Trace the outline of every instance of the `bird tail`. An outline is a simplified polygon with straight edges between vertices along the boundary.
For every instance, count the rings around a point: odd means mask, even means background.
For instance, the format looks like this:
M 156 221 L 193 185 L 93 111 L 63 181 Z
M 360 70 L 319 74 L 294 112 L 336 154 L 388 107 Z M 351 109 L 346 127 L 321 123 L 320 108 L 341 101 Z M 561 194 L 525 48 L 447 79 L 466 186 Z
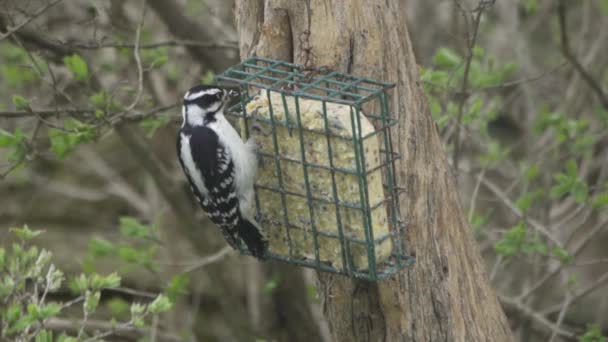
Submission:
M 268 247 L 268 241 L 264 235 L 262 231 L 256 223 L 246 218 L 241 217 L 239 224 L 237 228 L 239 233 L 239 237 L 244 241 L 248 249 L 253 256 L 259 259 L 265 259 L 266 251 Z

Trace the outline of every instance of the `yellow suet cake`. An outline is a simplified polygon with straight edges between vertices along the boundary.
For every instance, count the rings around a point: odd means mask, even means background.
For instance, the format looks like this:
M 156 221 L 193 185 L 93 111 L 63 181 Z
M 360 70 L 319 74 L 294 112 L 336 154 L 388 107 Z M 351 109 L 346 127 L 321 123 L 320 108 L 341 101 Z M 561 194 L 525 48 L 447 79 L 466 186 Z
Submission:
M 249 132 L 256 142 L 262 155 L 256 184 L 260 185 L 257 190 L 258 201 L 264 228 L 269 238 L 269 251 L 289 257 L 288 233 L 291 241 L 292 257 L 315 259 L 311 214 L 306 189 L 295 98 L 291 96 L 283 96 L 277 92 L 265 90 L 246 105 Z M 311 203 L 321 262 L 337 266 L 342 266 L 340 239 L 323 234 L 338 235 L 338 224 L 334 199 L 327 138 L 322 101 L 299 98 L 298 102 L 303 136 L 305 162 L 316 165 L 307 167 L 311 196 Z M 371 225 L 375 239 L 389 235 L 389 229 L 382 180 L 381 159 L 377 136 L 370 136 L 364 140 L 363 144 L 369 205 L 371 209 Z M 326 102 L 326 109 L 333 165 L 337 169 L 346 169 L 356 172 L 355 149 L 352 137 L 351 106 Z M 361 203 L 359 178 L 356 174 L 335 171 L 335 179 L 338 201 L 358 208 L 338 206 L 340 219 L 345 236 L 365 241 L 364 212 L 365 203 Z M 368 268 L 368 248 L 366 243 L 347 242 L 354 267 L 359 270 Z M 271 103 L 279 157 L 279 164 L 285 196 L 281 194 L 276 162 L 274 157 L 275 151 L 271 124 L 255 119 L 262 118 L 270 121 L 269 101 Z M 392 247 L 390 238 L 374 245 L 376 262 L 385 261 L 391 253 Z M 361 137 L 374 132 L 374 126 L 361 114 Z M 297 128 L 285 128 L 286 116 L 289 123 Z M 285 215 L 290 226 L 285 227 Z

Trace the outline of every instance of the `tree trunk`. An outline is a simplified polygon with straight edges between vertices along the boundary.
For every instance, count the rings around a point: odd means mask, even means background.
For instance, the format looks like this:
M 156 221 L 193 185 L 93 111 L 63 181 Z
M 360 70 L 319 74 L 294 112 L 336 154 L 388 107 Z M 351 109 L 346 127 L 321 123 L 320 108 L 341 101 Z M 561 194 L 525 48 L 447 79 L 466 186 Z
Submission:
M 390 279 L 376 283 L 356 281 L 340 276 L 319 273 L 319 291 L 334 340 L 339 341 L 508 341 L 513 339 L 508 323 L 485 273 L 483 262 L 460 204 L 457 188 L 419 83 L 418 71 L 405 22 L 406 10 L 402 0 L 311 0 L 301 1 L 279 0 L 237 0 L 236 16 L 239 35 L 241 58 L 255 55 L 291 61 L 311 66 L 326 66 L 339 71 L 396 83 L 397 87 L 392 96 L 391 110 L 398 115 L 399 124 L 393 133 L 398 137 L 395 144 L 402 157 L 397 174 L 400 186 L 406 190 L 401 197 L 401 212 L 407 224 L 407 244 L 410 253 L 416 256 L 416 264 Z

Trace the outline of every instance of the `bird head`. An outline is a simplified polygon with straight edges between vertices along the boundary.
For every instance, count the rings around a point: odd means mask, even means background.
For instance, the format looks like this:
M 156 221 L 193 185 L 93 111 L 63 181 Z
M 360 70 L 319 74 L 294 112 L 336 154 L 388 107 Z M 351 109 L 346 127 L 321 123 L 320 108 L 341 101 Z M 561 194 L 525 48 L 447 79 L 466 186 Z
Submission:
M 183 99 L 183 104 L 182 111 L 184 123 L 182 124 L 199 125 L 205 125 L 206 123 L 215 121 L 218 115 L 223 115 L 222 111 L 230 95 L 229 91 L 220 87 L 212 85 L 199 85 L 190 89 L 185 95 Z

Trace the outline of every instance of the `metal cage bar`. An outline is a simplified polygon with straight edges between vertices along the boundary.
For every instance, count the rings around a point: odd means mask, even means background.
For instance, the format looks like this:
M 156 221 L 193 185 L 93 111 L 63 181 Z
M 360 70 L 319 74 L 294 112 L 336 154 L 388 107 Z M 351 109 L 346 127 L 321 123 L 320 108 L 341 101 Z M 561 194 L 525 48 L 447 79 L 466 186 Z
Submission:
M 311 70 L 296 64 L 259 57 L 252 57 L 229 69 L 217 77 L 218 81 L 236 83 L 240 86 L 241 94 L 239 103 L 229 108 L 227 114 L 239 118 L 244 136 L 248 138 L 250 134 L 249 120 L 253 120 L 257 124 L 270 126 L 269 151 L 258 151 L 259 158 L 270 163 L 266 172 L 277 175 L 276 181 L 265 185 L 255 184 L 255 201 L 259 220 L 262 227 L 282 229 L 276 236 L 287 244 L 286 253 L 271 249 L 266 256 L 271 259 L 356 278 L 375 281 L 385 279 L 414 262 L 414 258 L 406 254 L 404 235 L 405 224 L 399 212 L 399 192 L 396 180 L 396 165 L 399 155 L 393 151 L 391 131 L 398 121 L 390 113 L 388 91 L 396 85 L 324 69 Z M 351 131 L 349 137 L 333 131 L 328 115 L 329 103 L 345 105 L 349 107 L 348 118 Z M 322 118 L 322 126 L 307 127 L 303 123 L 301 99 L 319 101 Z M 319 139 L 326 150 L 327 160 L 308 157 L 305 139 Z M 264 98 L 268 105 L 267 117 L 255 117 L 247 111 L 247 104 L 257 98 Z M 266 217 L 262 214 L 261 191 L 280 203 L 273 211 L 278 217 Z M 336 164 L 336 145 L 342 152 L 346 146 L 352 146 L 353 164 Z M 284 137 L 297 146 L 297 154 L 281 154 L 283 141 L 277 136 L 280 129 Z M 390 259 L 377 259 L 377 251 L 390 240 L 391 246 Z M 378 190 L 370 197 L 368 178 L 379 182 L 382 197 L 378 198 Z M 294 175 L 283 176 L 285 171 L 293 172 L 295 164 L 303 179 L 293 187 Z M 313 183 L 320 174 L 332 184 L 319 193 L 319 183 Z M 352 179 L 352 197 L 342 198 L 344 182 Z M 369 141 L 378 148 L 376 157 L 366 156 Z M 362 120 L 364 116 L 374 128 L 364 132 Z M 340 260 L 327 260 L 327 246 Z M 290 214 L 289 203 L 298 203 L 300 209 Z M 285 115 L 277 119 L 275 108 L 281 108 Z M 381 235 L 376 233 L 373 225 L 382 225 Z M 280 94 L 280 104 L 276 98 L 271 98 L 271 91 Z M 363 114 L 363 106 L 377 109 Z M 330 216 L 320 216 L 319 223 L 316 218 L 323 212 Z M 328 210 L 327 205 L 336 210 L 333 214 Z M 294 242 L 294 236 L 306 240 Z M 290 215 L 295 219 L 291 223 Z

